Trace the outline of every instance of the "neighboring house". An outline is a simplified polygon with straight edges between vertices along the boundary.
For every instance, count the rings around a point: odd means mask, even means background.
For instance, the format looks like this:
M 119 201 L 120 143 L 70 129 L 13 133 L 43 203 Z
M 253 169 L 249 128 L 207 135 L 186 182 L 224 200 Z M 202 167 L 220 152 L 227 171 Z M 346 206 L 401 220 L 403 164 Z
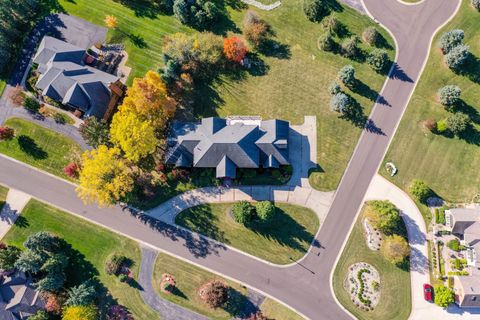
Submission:
M 37 70 L 40 75 L 36 84 L 36 88 L 42 91 L 42 94 L 75 110 L 78 116 L 95 116 L 98 118 L 110 117 L 118 102 L 123 94 L 123 86 L 118 77 L 86 65 L 83 61 L 87 55 L 86 50 L 58 39 L 46 35 L 42 40 L 36 54 L 33 59 L 33 62 L 38 65 Z
M 288 140 L 290 127 L 289 122 L 281 120 L 271 120 L 263 121 L 258 117 L 230 117 L 226 119 L 213 117 L 202 119 L 201 123 L 175 124 L 173 130 L 174 137 L 169 142 L 170 149 L 166 157 L 166 163 L 179 167 L 216 168 L 216 178 L 236 178 L 236 168 L 277 168 L 282 165 L 288 165 Z
M 469 308 L 476 307 L 480 307 L 480 218 L 480 208 L 476 207 L 472 208 L 454 208 L 445 211 L 446 224 L 446 228 L 461 239 L 461 244 L 466 247 L 466 258 L 470 273 L 468 276 L 454 276 L 454 287 L 456 303 L 461 307 Z
M 36 291 L 32 284 L 32 279 L 28 277 L 22 272 L 16 272 L 9 276 L 2 276 L 0 286 L 0 320 L 13 320 L 26 319 L 40 310 L 44 308 L 44 303 L 40 296 L 38 291 Z

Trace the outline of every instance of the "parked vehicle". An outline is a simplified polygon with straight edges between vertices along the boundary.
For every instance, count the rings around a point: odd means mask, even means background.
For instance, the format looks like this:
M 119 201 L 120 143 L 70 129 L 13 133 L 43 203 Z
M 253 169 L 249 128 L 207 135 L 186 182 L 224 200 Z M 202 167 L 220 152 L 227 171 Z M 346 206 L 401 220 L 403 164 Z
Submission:
M 423 285 L 424 299 L 429 302 L 433 302 L 433 287 L 429 284 L 425 284 Z

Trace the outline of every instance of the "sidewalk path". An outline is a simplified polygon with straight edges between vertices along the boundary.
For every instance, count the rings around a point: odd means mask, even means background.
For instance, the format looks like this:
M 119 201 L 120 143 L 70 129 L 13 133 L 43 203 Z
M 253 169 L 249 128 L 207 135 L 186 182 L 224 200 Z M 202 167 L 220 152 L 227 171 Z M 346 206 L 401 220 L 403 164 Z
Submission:
M 0 239 L 2 239 L 17 219 L 20 213 L 31 198 L 30 196 L 20 191 L 14 189 L 10 189 L 7 195 L 6 202 L 0 212 Z

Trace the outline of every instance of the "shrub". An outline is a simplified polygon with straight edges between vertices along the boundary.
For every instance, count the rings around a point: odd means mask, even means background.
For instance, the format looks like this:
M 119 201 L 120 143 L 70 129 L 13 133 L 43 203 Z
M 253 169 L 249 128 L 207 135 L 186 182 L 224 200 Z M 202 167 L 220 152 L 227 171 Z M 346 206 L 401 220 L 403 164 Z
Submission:
M 211 308 L 217 308 L 225 304 L 228 300 L 228 294 L 229 288 L 224 282 L 217 280 L 212 280 L 202 286 L 199 290 L 199 295 L 202 300 Z
M 454 302 L 454 294 L 453 290 L 443 285 L 436 285 L 434 289 L 434 302 L 439 306 L 443 307 L 447 307 Z
M 454 239 L 450 240 L 447 244 L 447 248 L 448 246 L 451 250 L 459 252 L 460 250 L 460 243 L 458 239 Z
M 464 31 L 462 30 L 456 29 L 443 33 L 439 41 L 439 46 L 442 51 L 444 54 L 448 54 L 452 49 L 462 44 L 463 44 L 464 35 Z
M 329 12 L 329 6 L 327 0 L 304 0 L 303 5 L 303 9 L 306 16 L 309 20 L 313 22 L 317 22 L 323 19 Z
M 233 204 L 232 209 L 233 218 L 237 223 L 246 224 L 251 221 L 254 215 L 254 208 L 252 204 L 247 201 L 240 201 Z
M 443 119 L 439 121 L 437 121 L 436 126 L 436 130 L 438 133 L 442 133 L 446 131 L 447 130 L 447 126 L 446 121 L 447 120 Z
M 262 221 L 268 221 L 272 219 L 275 214 L 276 210 L 276 209 L 273 203 L 269 201 L 263 201 L 255 203 L 255 207 L 256 213 L 258 218 Z
M 424 121 L 424 127 L 430 131 L 433 132 L 437 131 L 437 122 L 433 119 L 428 119 Z
M 255 12 L 251 11 L 247 11 L 243 23 L 243 33 L 247 41 L 253 45 L 253 47 L 258 48 L 262 47 L 268 41 L 269 37 L 273 35 L 270 25 L 266 22 L 258 17 Z
M 342 29 L 342 25 L 340 21 L 334 16 L 336 15 L 330 15 L 323 21 L 322 25 L 327 34 L 335 35 L 339 35 Z
M 456 135 L 459 135 L 466 131 L 467 128 L 470 122 L 470 118 L 465 114 L 461 112 L 459 112 L 450 116 L 446 119 L 446 123 L 449 130 Z
M 68 119 L 68 116 L 60 112 L 56 112 L 55 114 L 54 112 L 53 118 L 55 121 L 56 122 L 60 124 L 64 124 L 67 123 Z
M 18 259 L 20 255 L 21 251 L 20 249 L 14 246 L 8 246 L 5 248 L 0 250 L 0 269 L 5 270 L 11 270 L 15 268 L 15 263 Z
M 118 277 L 121 282 L 126 282 L 128 280 L 128 276 L 122 273 L 121 272 Z
M 127 262 L 127 258 L 124 256 L 118 255 L 114 254 L 116 255 L 112 255 L 109 259 L 107 259 L 105 266 L 105 272 L 109 275 L 115 275 L 119 274 L 123 265 Z
M 329 85 L 328 90 L 331 95 L 334 95 L 341 92 L 341 89 L 339 85 L 338 85 L 335 81 L 333 82 Z
M 70 306 L 66 308 L 65 309 L 62 316 L 62 320 L 97 320 L 98 318 L 98 313 L 96 309 L 93 305 L 89 305 L 91 306 Z
M 456 105 L 460 100 L 461 90 L 458 86 L 454 85 L 448 85 L 443 87 L 438 91 L 440 101 L 442 105 L 450 107 Z
M 0 140 L 9 140 L 13 138 L 15 134 L 14 129 L 7 126 L 0 126 Z
M 417 200 L 421 202 L 425 202 L 429 196 L 430 197 L 432 195 L 432 191 L 424 181 L 416 179 L 414 179 L 411 183 L 409 187 L 409 191 Z
M 24 104 L 25 96 L 25 92 L 24 94 L 22 86 L 18 85 L 16 87 L 12 89 L 9 97 L 12 103 L 16 106 L 20 106 Z
M 363 31 L 362 36 L 363 40 L 368 44 L 372 46 L 375 46 L 378 42 L 380 38 L 380 35 L 376 28 L 372 26 L 371 26 L 369 27 L 368 27 Z
M 342 113 L 342 114 L 346 112 L 351 105 L 351 101 L 349 97 L 344 93 L 343 92 L 339 92 L 331 97 L 330 103 L 330 107 L 332 111 L 334 111 Z
M 245 45 L 241 39 L 235 36 L 231 36 L 233 37 L 225 38 L 224 41 L 224 53 L 228 60 L 238 63 L 241 63 L 244 58 L 245 58 L 247 51 L 247 49 Z
M 444 56 L 444 60 L 448 67 L 453 70 L 456 71 L 460 71 L 465 65 L 470 57 L 469 46 L 465 45 L 459 45 L 451 50 L 449 53 Z
M 33 315 L 27 318 L 30 320 L 49 320 L 49 315 L 43 310 L 39 310 Z
M 383 255 L 387 260 L 393 264 L 401 264 L 410 253 L 410 249 L 408 244 L 406 240 L 402 237 L 398 235 L 393 235 L 385 238 L 382 244 L 381 249 Z
M 369 201 L 367 204 L 366 209 L 364 214 L 373 227 L 388 235 L 401 232 L 402 222 L 399 211 L 395 205 L 389 201 L 382 201 L 376 200 L 374 201 Z
M 63 299 L 59 295 L 52 293 L 48 293 L 44 292 L 43 294 L 42 292 L 42 298 L 44 299 L 45 303 L 45 310 L 48 312 L 58 315 L 60 315 L 62 311 Z
M 350 87 L 354 85 L 356 80 L 355 77 L 355 70 L 353 66 L 351 65 L 346 65 L 340 69 L 337 75 L 338 79 L 345 85 L 348 87 Z
M 480 0 L 471 0 L 472 6 L 479 11 L 480 11 Z
M 65 168 L 64 166 L 63 172 L 69 177 L 73 178 L 77 178 L 79 174 L 80 169 L 79 165 L 75 162 L 70 162 Z
M 380 72 L 384 71 L 389 63 L 389 60 L 388 55 L 386 51 L 382 49 L 374 49 L 367 57 L 367 63 L 371 66 L 374 71 Z
M 129 312 L 128 313 L 128 309 L 120 305 L 114 305 L 109 308 L 109 309 L 107 313 L 107 320 L 133 320 L 133 318 Z
M 341 53 L 346 57 L 351 58 L 355 58 L 359 53 L 358 43 L 359 41 L 357 36 L 353 36 L 349 38 L 344 40 L 341 45 Z
M 320 50 L 327 51 L 333 51 L 335 48 L 336 44 L 332 36 L 329 32 L 327 32 L 323 34 L 318 38 L 318 47 Z
M 68 298 L 65 303 L 66 305 L 71 306 L 87 306 L 93 303 L 97 295 L 96 289 L 91 281 L 87 281 L 77 286 L 71 287 L 68 291 Z
M 23 104 L 24 108 L 31 112 L 36 113 L 39 111 L 40 105 L 38 101 L 34 98 L 29 96 L 27 96 L 24 101 Z

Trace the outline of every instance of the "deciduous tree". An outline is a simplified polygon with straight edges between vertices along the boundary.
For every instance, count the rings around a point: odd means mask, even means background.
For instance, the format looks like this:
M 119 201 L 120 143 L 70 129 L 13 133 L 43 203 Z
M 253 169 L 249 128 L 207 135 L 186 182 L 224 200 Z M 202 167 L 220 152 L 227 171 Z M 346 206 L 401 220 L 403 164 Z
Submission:
M 260 220 L 265 222 L 270 220 L 274 217 L 276 209 L 273 203 L 269 201 L 260 201 L 255 203 L 255 208 L 256 214 L 257 216 Z
M 96 149 L 100 145 L 109 145 L 109 138 L 110 140 L 108 124 L 105 120 L 98 120 L 96 117 L 92 116 L 86 119 L 80 126 L 79 131 L 86 143 Z
M 255 12 L 251 11 L 247 11 L 243 23 L 243 32 L 247 41 L 255 48 L 259 48 L 263 46 L 273 34 L 270 25 L 265 21 L 259 18 Z
M 410 249 L 407 242 L 404 238 L 400 236 L 395 234 L 396 235 L 389 236 L 384 239 L 381 246 L 381 250 L 385 258 L 390 262 L 394 264 L 401 264 L 410 253 Z
M 209 307 L 213 308 L 217 308 L 225 304 L 228 300 L 228 292 L 229 288 L 224 282 L 217 280 L 212 280 L 202 286 L 199 290 L 199 296 Z
M 456 135 L 460 135 L 466 131 L 470 123 L 470 118 L 465 114 L 461 112 L 457 112 L 446 119 L 447 126 L 450 131 Z
M 106 15 L 104 21 L 106 26 L 111 29 L 115 29 L 118 25 L 118 20 L 115 16 L 111 15 Z
M 62 316 L 62 320 L 97 320 L 98 318 L 98 313 L 96 308 L 92 305 L 88 306 L 70 306 L 66 308 L 65 309 Z
M 409 187 L 409 191 L 417 200 L 421 202 L 425 202 L 432 194 L 433 193 L 432 191 L 424 181 L 416 179 L 413 179 Z
M 247 51 L 247 49 L 244 43 L 239 37 L 233 36 L 232 37 L 226 38 L 224 40 L 224 53 L 228 60 L 238 63 L 241 63 L 244 58 L 245 58 Z
M 444 308 L 448 307 L 450 304 L 454 303 L 454 291 L 451 289 L 443 285 L 436 285 L 434 289 L 434 300 L 435 304 Z
M 400 216 L 399 211 L 394 204 L 389 201 L 379 201 L 370 201 L 368 202 L 365 210 L 364 215 L 372 225 L 375 228 L 387 235 L 389 235 L 400 232 L 401 225 L 402 221 Z
M 14 246 L 7 246 L 6 248 L 2 249 L 0 249 L 0 269 L 5 270 L 10 270 L 14 269 L 15 265 L 15 261 L 16 262 L 20 255 L 21 251 L 20 249 Z

